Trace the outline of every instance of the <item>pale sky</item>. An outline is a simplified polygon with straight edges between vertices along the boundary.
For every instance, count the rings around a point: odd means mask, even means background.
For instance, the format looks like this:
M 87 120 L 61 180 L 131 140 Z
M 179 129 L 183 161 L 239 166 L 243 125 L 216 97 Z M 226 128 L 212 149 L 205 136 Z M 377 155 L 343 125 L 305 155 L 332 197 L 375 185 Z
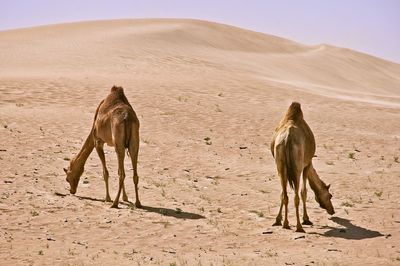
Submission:
M 130 18 L 189 18 L 213 21 L 233 25 L 290 39 L 302 43 L 312 45 L 325 43 L 357 50 L 400 63 L 400 0 L 291 0 L 199 0 L 65 0 L 0 0 L 0 30 L 76 21 Z

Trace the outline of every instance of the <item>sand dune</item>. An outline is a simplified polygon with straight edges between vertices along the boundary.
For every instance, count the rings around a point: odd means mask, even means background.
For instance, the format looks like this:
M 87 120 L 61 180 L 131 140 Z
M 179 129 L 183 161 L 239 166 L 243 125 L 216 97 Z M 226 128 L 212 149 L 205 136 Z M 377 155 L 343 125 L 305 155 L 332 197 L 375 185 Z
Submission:
M 400 259 L 399 239 L 400 131 L 400 65 L 362 53 L 325 44 L 308 46 L 278 37 L 206 21 L 170 19 L 145 19 L 83 22 L 4 31 L 0 32 L 0 227 L 0 258 L 5 265 L 25 264 L 46 265 L 170 264 L 283 265 L 301 264 L 316 265 L 396 265 Z M 94 152 L 89 159 L 76 196 L 58 196 L 55 192 L 68 194 L 63 168 L 80 148 L 90 129 L 95 109 L 114 84 L 123 86 L 141 121 L 140 192 L 145 209 L 136 209 L 127 204 L 118 210 L 110 209 L 108 203 L 102 202 L 105 192 L 99 160 Z M 323 181 L 332 184 L 333 200 L 337 213 L 331 219 L 318 205 L 309 191 L 309 215 L 315 226 L 305 228 L 307 235 L 272 227 L 279 205 L 280 184 L 268 146 L 273 130 L 292 100 L 301 101 L 306 118 L 317 139 L 317 156 L 314 163 Z M 111 198 L 115 195 L 117 184 L 116 155 L 111 147 L 106 152 L 110 174 Z M 134 197 L 133 183 L 128 173 L 126 182 L 130 200 Z M 291 206 L 289 221 L 295 223 L 294 210 Z M 127 159 L 125 169 L 132 169 Z M 209 137 L 211 146 L 203 140 Z

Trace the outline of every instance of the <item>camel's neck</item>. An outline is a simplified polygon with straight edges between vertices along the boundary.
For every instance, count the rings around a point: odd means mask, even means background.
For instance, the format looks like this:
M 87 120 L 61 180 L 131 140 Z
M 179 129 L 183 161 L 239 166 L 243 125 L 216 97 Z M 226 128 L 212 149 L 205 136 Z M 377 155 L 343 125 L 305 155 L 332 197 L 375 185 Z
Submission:
M 72 164 L 72 168 L 77 169 L 82 169 L 84 166 L 87 160 L 87 159 L 93 150 L 95 145 L 94 143 L 94 139 L 91 130 L 91 132 L 87 138 L 83 146 L 79 152 L 75 157 L 73 160 Z
M 311 165 L 309 170 L 308 173 L 308 178 L 310 186 L 314 192 L 317 197 L 318 197 L 320 192 L 325 189 L 326 191 L 326 185 L 319 177 L 312 165 Z

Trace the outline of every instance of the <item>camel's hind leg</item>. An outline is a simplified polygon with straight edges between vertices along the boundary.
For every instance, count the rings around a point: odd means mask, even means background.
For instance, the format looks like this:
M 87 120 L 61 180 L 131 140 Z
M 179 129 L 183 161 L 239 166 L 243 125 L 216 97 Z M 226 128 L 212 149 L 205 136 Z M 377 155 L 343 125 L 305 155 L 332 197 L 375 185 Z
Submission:
M 306 208 L 307 192 L 307 188 L 306 188 L 309 171 L 309 166 L 308 166 L 304 168 L 303 173 L 303 184 L 301 192 L 301 196 L 303 204 L 303 225 L 313 225 L 313 224 L 309 219 Z
M 287 179 L 285 178 L 281 178 L 282 189 L 281 198 L 281 203 L 279 211 L 274 224 L 272 225 L 275 226 L 281 226 L 282 224 L 282 211 L 284 205 L 285 207 L 285 214 L 283 228 L 287 229 L 291 229 L 290 228 L 287 216 L 288 216 L 288 204 L 287 185 Z
M 104 146 L 104 142 L 97 140 L 95 143 L 96 150 L 101 161 L 103 169 L 103 177 L 105 182 L 106 188 L 106 196 L 105 201 L 107 202 L 111 202 L 111 200 L 109 192 L 109 183 L 108 185 L 109 174 L 106 165 L 105 157 L 103 148 Z
M 288 203 L 287 186 L 287 179 L 283 181 L 282 182 L 282 189 L 283 187 L 282 195 L 282 199 L 283 203 L 285 206 L 285 211 L 284 222 L 282 227 L 286 229 L 290 229 L 289 223 L 288 220 Z
M 115 149 L 116 149 L 118 160 L 118 165 L 119 183 L 117 195 L 111 207 L 114 208 L 118 208 L 119 201 L 120 195 L 124 185 L 125 174 L 124 167 L 124 162 L 125 150 L 124 145 L 116 145 Z
M 138 189 L 138 185 L 139 179 L 137 171 L 138 154 L 139 148 L 139 130 L 137 124 L 133 125 L 133 126 L 131 138 L 128 149 L 131 157 L 133 170 L 133 180 L 135 188 L 135 193 L 136 199 L 135 206 L 139 208 L 143 207 L 142 206 L 139 199 Z
M 122 200 L 128 202 L 129 201 L 125 188 L 125 183 L 123 183 L 122 190 L 123 194 L 122 198 L 124 199 Z
M 294 188 L 295 192 L 294 202 L 296 210 L 296 220 L 297 218 L 296 232 L 305 232 L 300 222 L 299 207 L 300 200 L 299 193 L 299 184 L 301 172 L 300 172 L 296 178 L 297 178 L 297 183 Z
M 124 186 L 125 173 L 124 168 L 125 148 L 124 127 L 120 127 L 116 126 L 113 129 L 114 140 L 116 153 L 117 153 L 118 163 L 119 185 L 117 195 L 111 207 L 114 208 L 118 208 L 118 205 L 121 192 L 123 190 Z
M 296 217 L 297 223 L 296 228 L 296 232 L 305 232 L 300 222 L 299 207 L 300 200 L 299 193 L 300 181 L 301 173 L 303 169 L 302 164 L 303 161 L 302 156 L 299 156 L 301 153 L 298 147 L 298 146 L 293 145 L 290 152 L 294 154 L 293 155 L 297 154 L 297 158 L 296 161 L 292 161 L 293 173 L 296 176 L 292 177 L 294 178 L 294 192 L 295 194 L 294 199 L 294 203 L 296 211 Z M 295 156 L 292 156 L 292 158 L 296 158 Z
M 289 198 L 287 195 L 287 179 L 283 181 L 282 182 L 282 199 L 283 203 L 285 206 L 285 219 L 283 221 L 283 225 L 282 227 L 286 229 L 290 229 L 288 217 L 287 219 L 288 210 Z
M 285 214 L 284 219 L 283 228 L 287 229 L 291 229 L 290 228 L 288 220 L 288 204 L 287 185 L 288 181 L 287 176 L 286 165 L 284 152 L 284 146 L 280 145 L 276 148 L 275 156 L 276 158 L 276 162 L 278 173 L 280 177 L 282 189 L 281 199 L 281 203 L 279 211 L 274 224 L 272 225 L 274 226 L 283 225 L 281 224 L 282 218 L 282 211 L 284 205 L 285 207 Z
M 274 222 L 273 226 L 281 226 L 282 224 L 282 212 L 284 201 L 283 199 L 284 197 L 283 191 L 280 198 L 281 200 L 280 208 L 277 216 L 276 219 L 275 224 Z

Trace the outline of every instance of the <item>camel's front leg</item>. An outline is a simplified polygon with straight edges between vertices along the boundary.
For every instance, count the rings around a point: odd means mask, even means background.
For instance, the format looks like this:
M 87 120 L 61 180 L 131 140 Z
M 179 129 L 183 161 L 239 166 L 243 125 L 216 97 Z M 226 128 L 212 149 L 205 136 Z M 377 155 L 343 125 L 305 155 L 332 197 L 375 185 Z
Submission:
M 301 196 L 303 204 L 303 225 L 313 225 L 313 224 L 309 219 L 306 208 L 307 193 L 307 189 L 306 187 L 307 183 L 308 171 L 308 167 L 306 167 L 303 171 L 303 184 L 301 192 Z
M 116 145 L 116 149 L 118 160 L 118 165 L 119 183 L 118 192 L 116 197 L 111 207 L 112 208 L 118 208 L 118 206 L 120 195 L 124 185 L 125 174 L 124 167 L 124 163 L 125 149 L 123 145 Z
M 96 150 L 101 161 L 103 169 L 103 177 L 105 182 L 106 188 L 106 196 L 105 201 L 107 202 L 111 202 L 111 199 L 109 193 L 109 183 L 108 185 L 109 174 L 106 165 L 105 157 L 103 148 L 104 144 L 103 142 L 97 141 L 96 142 Z

